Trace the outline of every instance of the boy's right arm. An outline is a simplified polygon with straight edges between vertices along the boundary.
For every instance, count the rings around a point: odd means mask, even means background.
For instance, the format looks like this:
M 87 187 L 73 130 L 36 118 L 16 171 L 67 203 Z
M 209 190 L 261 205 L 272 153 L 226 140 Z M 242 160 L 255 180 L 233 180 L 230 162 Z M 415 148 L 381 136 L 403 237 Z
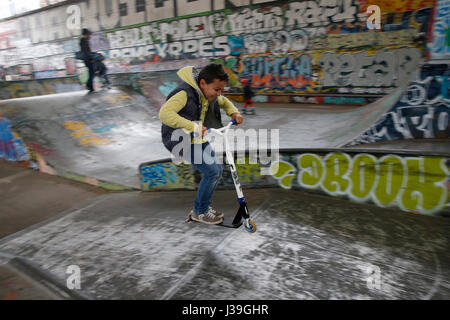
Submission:
M 164 124 L 168 126 L 176 129 L 180 128 L 184 129 L 190 133 L 198 129 L 198 125 L 191 121 L 179 115 L 178 112 L 184 108 L 186 104 L 187 100 L 187 95 L 185 91 L 181 90 L 176 94 L 169 99 L 161 108 L 159 114 L 159 118 Z

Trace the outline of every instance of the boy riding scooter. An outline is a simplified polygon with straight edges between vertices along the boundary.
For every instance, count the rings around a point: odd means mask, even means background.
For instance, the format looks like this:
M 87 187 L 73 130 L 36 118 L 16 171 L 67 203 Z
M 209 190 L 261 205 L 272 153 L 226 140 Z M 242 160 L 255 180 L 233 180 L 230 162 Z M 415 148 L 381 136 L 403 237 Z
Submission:
M 207 224 L 219 224 L 223 222 L 223 213 L 211 207 L 211 199 L 221 177 L 223 170 L 222 166 L 217 159 L 211 145 L 203 138 L 207 132 L 207 128 L 222 128 L 220 108 L 238 124 L 243 123 L 243 118 L 231 101 L 221 95 L 228 80 L 228 76 L 220 64 L 210 64 L 202 69 L 198 75 L 193 67 L 185 67 L 180 69 L 177 74 L 184 82 L 169 94 L 166 102 L 160 109 L 159 117 L 162 122 L 162 141 L 166 148 L 171 152 L 180 141 L 172 141 L 172 135 L 176 129 L 181 129 L 190 135 L 186 135 L 190 143 L 190 156 L 187 160 L 203 175 L 199 185 L 193 207 L 189 214 L 193 220 Z

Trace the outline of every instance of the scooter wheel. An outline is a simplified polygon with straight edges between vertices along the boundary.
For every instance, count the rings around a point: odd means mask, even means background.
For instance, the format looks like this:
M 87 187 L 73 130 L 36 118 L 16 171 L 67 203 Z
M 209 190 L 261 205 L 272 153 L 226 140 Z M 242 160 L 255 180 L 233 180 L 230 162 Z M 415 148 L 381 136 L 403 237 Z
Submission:
M 245 226 L 245 230 L 248 232 L 252 233 L 256 232 L 256 227 L 255 223 L 251 220 L 248 220 L 249 226 L 248 228 L 246 224 Z

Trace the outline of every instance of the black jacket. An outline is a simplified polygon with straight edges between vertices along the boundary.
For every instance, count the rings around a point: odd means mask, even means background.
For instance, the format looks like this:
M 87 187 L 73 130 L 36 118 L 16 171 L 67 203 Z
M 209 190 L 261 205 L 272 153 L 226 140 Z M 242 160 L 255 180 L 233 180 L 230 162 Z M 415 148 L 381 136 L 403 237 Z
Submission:
M 90 60 L 92 59 L 91 52 L 92 54 L 89 43 L 89 39 L 83 37 L 80 39 L 80 43 L 81 55 L 84 61 L 85 60 Z

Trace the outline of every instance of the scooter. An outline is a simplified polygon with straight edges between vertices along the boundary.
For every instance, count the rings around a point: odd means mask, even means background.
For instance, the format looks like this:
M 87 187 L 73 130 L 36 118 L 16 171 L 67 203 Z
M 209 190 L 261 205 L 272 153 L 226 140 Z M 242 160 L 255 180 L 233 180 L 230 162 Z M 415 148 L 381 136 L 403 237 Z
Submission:
M 224 140 L 226 157 L 227 162 L 230 167 L 230 170 L 237 194 L 237 199 L 239 204 L 239 208 L 234 218 L 224 218 L 223 222 L 216 225 L 225 227 L 236 228 L 240 227 L 244 223 L 244 227 L 247 232 L 254 233 L 256 230 L 256 225 L 250 218 L 249 212 L 247 206 L 238 177 L 237 171 L 235 165 L 233 154 L 231 153 L 229 143 L 227 138 L 227 134 L 231 126 L 236 124 L 236 120 L 232 120 L 228 125 L 219 129 L 209 128 L 207 132 L 213 132 L 219 135 L 223 136 Z M 185 222 L 193 221 L 190 215 Z

